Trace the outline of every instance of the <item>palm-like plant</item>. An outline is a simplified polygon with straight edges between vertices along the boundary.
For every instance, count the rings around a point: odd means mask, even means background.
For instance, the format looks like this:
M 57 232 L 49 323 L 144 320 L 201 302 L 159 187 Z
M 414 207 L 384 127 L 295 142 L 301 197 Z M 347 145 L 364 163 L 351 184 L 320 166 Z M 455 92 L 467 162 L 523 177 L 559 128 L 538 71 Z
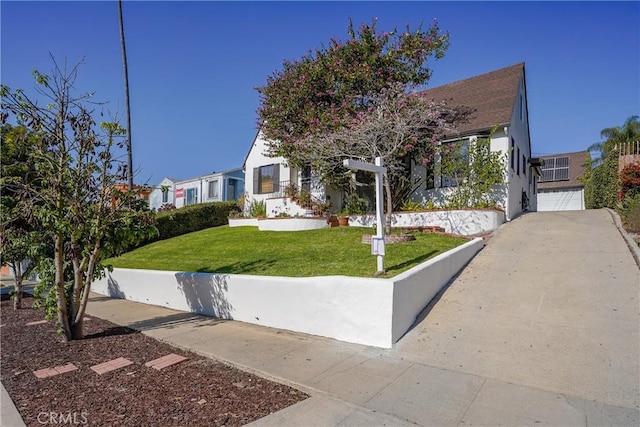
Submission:
M 618 191 L 618 147 L 624 144 L 640 140 L 640 125 L 639 116 L 634 115 L 625 120 L 624 125 L 602 129 L 601 134 L 602 141 L 591 145 L 587 150 L 594 155 L 589 156 L 585 164 L 586 172 L 582 179 L 585 184 L 585 201 L 587 208 L 616 207 Z
M 588 147 L 588 151 L 592 153 L 599 153 L 599 157 L 594 157 L 592 163 L 594 167 L 598 166 L 604 162 L 608 155 L 612 154 L 617 144 L 640 140 L 640 117 L 636 114 L 626 119 L 622 126 L 618 126 L 602 129 L 600 135 L 603 141 L 595 143 Z

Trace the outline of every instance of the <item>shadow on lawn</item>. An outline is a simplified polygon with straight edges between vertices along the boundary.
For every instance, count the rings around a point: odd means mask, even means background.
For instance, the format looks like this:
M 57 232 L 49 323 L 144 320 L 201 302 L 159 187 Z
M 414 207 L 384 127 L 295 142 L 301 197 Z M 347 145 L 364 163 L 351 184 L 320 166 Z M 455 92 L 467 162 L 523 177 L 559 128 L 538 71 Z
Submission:
M 397 264 L 386 267 L 385 269 L 387 273 L 391 271 L 400 270 L 410 265 L 415 264 L 417 265 L 430 258 L 438 252 L 437 250 L 433 250 L 429 252 L 421 255 L 413 259 Z
M 207 267 L 202 268 L 197 270 L 198 273 L 227 274 L 255 274 L 264 271 L 264 269 L 275 265 L 275 261 L 271 260 L 255 260 L 257 261 L 245 262 L 238 262 L 230 264 L 214 269 Z

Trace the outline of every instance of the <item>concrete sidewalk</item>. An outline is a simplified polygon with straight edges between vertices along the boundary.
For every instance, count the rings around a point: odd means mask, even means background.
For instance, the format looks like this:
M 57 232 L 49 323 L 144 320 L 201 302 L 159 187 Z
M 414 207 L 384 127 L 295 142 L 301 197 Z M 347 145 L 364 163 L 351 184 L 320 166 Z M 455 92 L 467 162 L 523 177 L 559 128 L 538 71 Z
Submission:
M 0 411 L 0 426 L 5 427 L 24 427 L 25 424 L 18 411 L 14 403 L 4 387 L 0 382 L 0 402 L 1 406 Z
M 94 295 L 89 306 L 89 314 L 143 331 L 148 335 L 309 392 L 312 398 L 255 422 L 254 426 L 412 425 L 435 426 L 466 425 L 639 425 L 640 339 L 640 271 L 607 210 L 592 211 L 527 214 L 504 226 L 443 294 L 423 312 L 420 320 L 393 349 L 386 350 L 230 321 L 225 321 Z

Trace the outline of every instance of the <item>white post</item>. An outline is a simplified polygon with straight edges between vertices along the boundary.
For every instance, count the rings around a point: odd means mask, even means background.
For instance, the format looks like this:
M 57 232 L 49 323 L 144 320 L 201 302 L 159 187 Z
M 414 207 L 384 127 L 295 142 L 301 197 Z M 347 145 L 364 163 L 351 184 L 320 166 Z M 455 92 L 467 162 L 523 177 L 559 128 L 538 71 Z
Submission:
M 383 161 L 381 157 L 376 157 L 375 162 L 375 166 L 369 163 L 348 159 L 343 162 L 344 166 L 349 168 L 368 171 L 375 173 L 376 197 L 376 224 L 377 222 L 376 236 L 372 237 L 371 242 L 372 254 L 377 255 L 377 275 L 384 274 L 384 262 L 385 248 L 384 229 L 383 188 L 383 175 L 386 170 L 383 165 Z

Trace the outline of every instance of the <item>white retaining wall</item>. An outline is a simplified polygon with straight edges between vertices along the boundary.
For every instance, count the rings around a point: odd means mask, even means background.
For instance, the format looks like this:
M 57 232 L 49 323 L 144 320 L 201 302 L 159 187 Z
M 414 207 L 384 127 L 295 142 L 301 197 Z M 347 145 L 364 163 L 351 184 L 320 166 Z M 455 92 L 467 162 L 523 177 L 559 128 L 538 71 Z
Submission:
M 246 218 L 240 217 L 238 218 L 228 218 L 229 227 L 251 226 L 258 227 L 258 218 Z
M 292 217 L 297 216 L 308 216 L 313 215 L 313 211 L 300 206 L 288 197 L 282 197 L 278 198 L 272 198 L 266 199 L 266 213 L 267 218 L 274 218 L 283 213 Z
M 429 226 L 438 226 L 444 228 L 447 233 L 468 236 L 474 235 L 498 229 L 505 221 L 505 212 L 494 210 L 439 210 L 435 211 L 405 212 L 392 213 L 392 227 Z M 375 222 L 375 216 L 371 215 L 349 215 L 349 226 L 372 227 Z
M 395 277 L 388 279 L 329 276 L 301 278 L 178 272 L 125 269 L 115 269 L 103 279 L 94 283 L 91 290 L 103 295 L 217 317 L 333 338 L 354 343 L 389 348 L 411 327 L 416 317 L 441 288 L 446 285 L 483 246 L 483 239 L 475 239 Z
M 319 229 L 328 227 L 328 223 L 326 218 L 318 217 L 296 217 L 290 218 L 284 217 L 282 218 L 266 218 L 262 219 L 254 218 L 229 218 L 229 227 L 250 226 L 258 227 L 260 231 L 297 231 Z
M 295 217 L 293 218 L 274 218 L 260 219 L 258 222 L 259 231 L 297 231 L 319 229 L 328 227 L 327 218 L 299 218 Z

